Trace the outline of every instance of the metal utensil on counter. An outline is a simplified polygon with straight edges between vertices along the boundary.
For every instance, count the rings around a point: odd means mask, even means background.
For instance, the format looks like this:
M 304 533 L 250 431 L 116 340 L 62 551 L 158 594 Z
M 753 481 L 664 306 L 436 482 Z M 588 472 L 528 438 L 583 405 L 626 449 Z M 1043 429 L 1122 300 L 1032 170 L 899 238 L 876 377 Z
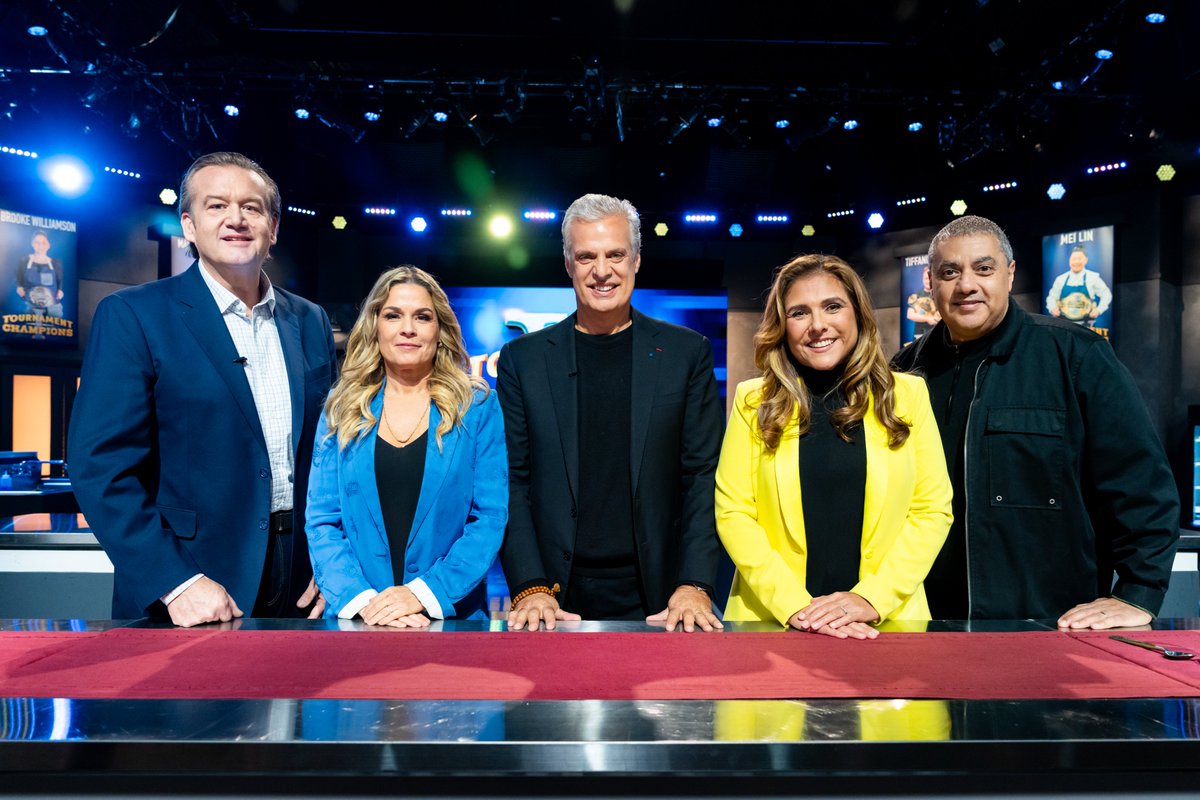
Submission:
M 1112 635 L 1108 638 L 1161 653 L 1165 658 L 1172 660 L 1189 660 L 1195 658 L 1196 654 L 1190 651 L 1170 649 L 1160 645 L 1117 635 Z

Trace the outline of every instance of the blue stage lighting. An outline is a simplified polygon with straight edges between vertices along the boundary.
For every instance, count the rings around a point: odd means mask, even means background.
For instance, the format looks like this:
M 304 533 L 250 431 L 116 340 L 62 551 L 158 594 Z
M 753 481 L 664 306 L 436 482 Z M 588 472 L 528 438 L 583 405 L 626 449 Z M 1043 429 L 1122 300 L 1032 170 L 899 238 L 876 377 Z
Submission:
M 472 217 L 472 210 L 468 208 L 444 208 L 440 210 L 441 216 L 448 217 Z
M 785 129 L 789 127 L 791 123 L 789 119 L 785 118 L 780 118 L 774 121 L 774 127 L 778 129 Z
M 542 209 L 530 209 L 523 212 L 523 219 L 534 222 L 550 222 L 557 220 L 557 214 L 555 211 Z
M 735 223 L 728 228 L 729 232 L 732 237 L 737 238 L 743 234 L 744 230 L 742 225 Z
M 756 222 L 764 224 L 785 224 L 790 220 L 787 214 L 758 214 L 756 217 Z
M 0 145 L 0 153 L 20 156 L 34 159 L 38 158 L 37 152 L 15 148 L 5 145 Z
M 240 115 L 240 110 L 238 106 L 234 104 L 226 104 L 223 109 L 225 114 L 230 117 L 236 117 Z
M 301 214 L 307 216 L 316 216 L 315 210 L 305 208 L 296 206 L 289 206 L 286 207 L 289 212 Z
M 1061 200 L 1066 193 L 1066 189 L 1062 183 L 1053 183 L 1047 189 L 1046 193 L 1049 198 L 1054 201 Z
M 92 179 L 92 174 L 85 164 L 77 158 L 63 155 L 44 160 L 39 167 L 39 172 L 42 178 L 55 193 L 63 197 L 74 198 L 84 194 L 90 186 Z
M 432 115 L 433 121 L 439 123 L 443 123 L 447 122 L 449 118 L 449 114 L 444 111 L 435 111 Z
M 366 121 L 371 122 L 377 122 L 381 117 L 380 112 L 376 111 L 366 111 L 363 116 Z
M 832 212 L 827 212 L 827 218 L 831 219 L 854 215 L 855 211 L 852 209 L 846 209 Z
M 39 25 L 34 25 L 27 28 L 27 33 L 32 36 L 37 37 L 43 37 L 48 34 L 48 30 L 46 27 Z
M 859 122 L 855 119 L 847 119 L 843 124 L 843 128 L 848 131 L 856 129 L 859 125 Z
M 723 121 L 723 117 L 719 116 L 711 116 L 706 119 L 707 126 L 711 128 L 715 128 L 720 127 Z
M 1111 50 L 1102 48 L 1095 51 L 1095 57 L 1100 60 L 1109 60 L 1113 58 L 1114 54 Z
M 717 222 L 717 214 L 709 212 L 689 212 L 684 215 L 684 222 L 690 224 L 711 224 Z
M 1145 18 L 1146 22 L 1153 24 L 1163 24 L 1166 20 L 1166 15 L 1162 13 L 1154 12 L 1146 14 Z
M 896 206 L 907 206 L 927 202 L 927 197 L 925 196 L 917 196 L 896 201 Z
M 140 179 L 142 173 L 110 166 L 106 166 L 102 169 L 107 173 L 133 178 Z
M 918 132 L 923 129 L 923 123 L 919 121 L 912 121 L 907 126 L 908 131 L 913 132 Z
M 375 216 L 393 216 L 397 213 L 395 208 L 383 207 L 365 207 L 364 213 Z
M 297 119 L 304 120 L 308 119 L 310 116 L 310 111 L 306 108 L 302 107 L 298 107 L 294 110 L 294 114 Z
M 1051 83 L 1052 88 L 1057 91 L 1062 91 L 1064 88 L 1064 82 L 1060 80 L 1056 80 Z
M 422 216 L 413 216 L 409 223 L 410 228 L 416 233 L 420 234 L 425 232 L 428 227 L 428 221 Z
M 876 230 L 882 227 L 884 223 L 884 216 L 878 212 L 873 212 L 868 216 L 867 221 L 869 227 Z

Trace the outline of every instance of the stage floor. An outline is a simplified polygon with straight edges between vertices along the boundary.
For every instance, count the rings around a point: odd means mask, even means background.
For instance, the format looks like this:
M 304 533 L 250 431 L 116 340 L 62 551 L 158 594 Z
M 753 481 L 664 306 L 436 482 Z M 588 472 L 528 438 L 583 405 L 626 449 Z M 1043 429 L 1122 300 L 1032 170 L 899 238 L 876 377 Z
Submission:
M 750 700 L 485 700 L 289 699 L 285 674 L 277 697 L 258 699 L 93 699 L 5 696 L 0 701 L 0 794 L 214 794 L 262 792 L 293 796 L 416 794 L 447 796 L 522 795 L 730 795 L 763 794 L 851 795 L 1040 793 L 1066 795 L 1124 792 L 1144 795 L 1196 791 L 1200 784 L 1200 691 L 1175 697 L 1073 700 L 891 698 Z M 0 623 L 0 631 L 101 630 L 154 627 L 141 623 L 28 620 Z M 1051 630 L 1039 622 L 974 623 L 934 622 L 928 631 L 993 633 Z M 244 620 L 239 630 L 363 630 L 359 623 Z M 655 630 L 638 623 L 577 623 L 554 634 L 522 634 L 531 637 Z M 729 634 L 713 634 L 734 648 L 746 633 L 779 630 L 774 626 L 729 624 Z M 441 632 L 504 630 L 501 624 L 444 623 Z M 1159 630 L 1197 630 L 1199 620 L 1159 620 Z M 1006 653 L 997 652 L 996 669 L 1003 672 Z

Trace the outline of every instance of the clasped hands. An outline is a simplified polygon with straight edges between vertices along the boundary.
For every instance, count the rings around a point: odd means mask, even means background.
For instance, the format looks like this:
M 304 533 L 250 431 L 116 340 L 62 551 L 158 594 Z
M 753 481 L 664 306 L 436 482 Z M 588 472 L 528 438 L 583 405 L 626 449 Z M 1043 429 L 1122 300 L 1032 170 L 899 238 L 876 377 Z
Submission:
M 428 627 L 432 621 L 423 612 L 424 606 L 407 586 L 391 586 L 376 594 L 359 613 L 363 621 L 370 625 L 388 626 L 398 628 L 421 628 Z
M 879 631 L 870 624 L 879 620 L 879 614 L 869 602 L 859 595 L 851 592 L 837 592 L 813 598 L 809 605 L 792 615 L 788 621 L 789 626 L 797 629 L 842 638 L 875 639 Z

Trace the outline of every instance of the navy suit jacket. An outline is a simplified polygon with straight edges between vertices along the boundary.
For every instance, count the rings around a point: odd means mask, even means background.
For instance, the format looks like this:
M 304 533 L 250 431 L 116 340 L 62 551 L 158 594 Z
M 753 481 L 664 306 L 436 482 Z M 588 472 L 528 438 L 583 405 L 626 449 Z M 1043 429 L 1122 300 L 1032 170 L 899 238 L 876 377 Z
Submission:
M 715 530 L 715 474 L 724 426 L 709 341 L 694 331 L 645 316 L 632 311 L 632 376 L 629 474 L 633 491 L 634 534 L 646 600 L 655 611 L 665 608 L 673 590 L 682 582 L 714 586 L 721 547 Z M 573 314 L 556 325 L 518 338 L 505 345 L 499 357 L 497 390 L 504 414 L 509 460 L 509 523 L 500 557 L 511 591 L 535 579 L 549 579 L 567 589 L 576 541 L 580 460 L 589 456 L 580 450 L 578 386 Z
M 443 618 L 487 618 L 486 577 L 504 537 L 508 498 L 507 468 L 502 417 L 495 392 L 477 393 L 461 424 L 444 434 L 440 450 L 434 433 L 442 418 L 435 404 L 430 403 L 424 474 L 405 553 L 405 574 L 395 576 L 380 498 L 375 472 L 378 421 L 384 404 L 382 386 L 370 405 L 377 424 L 341 449 L 335 436 L 327 437 L 326 419 L 320 421 L 311 474 L 307 524 L 309 545 L 317 581 L 327 601 L 326 617 L 336 617 L 349 602 L 368 589 L 381 590 L 420 579 L 437 600 Z
M 249 384 L 224 320 L 200 272 L 199 263 L 181 275 L 118 291 L 102 300 L 95 313 L 70 426 L 68 455 L 71 479 L 80 507 L 115 567 L 113 618 L 144 617 L 162 596 L 199 572 L 223 585 L 246 614 L 254 607 L 266 556 L 271 496 L 271 471 L 265 441 Z M 329 320 L 320 307 L 276 287 L 275 319 L 288 374 L 292 405 L 292 443 L 295 453 L 293 536 L 303 537 L 304 504 L 312 445 L 323 399 L 335 375 L 336 358 Z M 293 604 L 306 587 L 311 573 L 305 541 L 294 542 L 290 590 Z

